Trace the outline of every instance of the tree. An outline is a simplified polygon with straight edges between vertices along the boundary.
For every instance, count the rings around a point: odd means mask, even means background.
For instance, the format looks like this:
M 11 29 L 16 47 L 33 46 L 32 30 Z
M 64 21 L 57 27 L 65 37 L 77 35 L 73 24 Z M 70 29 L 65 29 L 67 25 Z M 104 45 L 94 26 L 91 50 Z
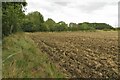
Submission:
M 29 22 L 24 22 L 22 26 L 22 30 L 25 32 L 33 32 L 32 25 L 33 27 L 33 23 Z
M 61 21 L 57 23 L 55 27 L 55 31 L 67 31 L 68 27 L 66 23 L 62 21 Z
M 31 32 L 36 32 L 36 31 L 43 31 L 44 29 L 43 29 L 44 27 L 43 27 L 43 24 L 44 24 L 44 18 L 43 15 L 40 12 L 37 11 L 29 13 L 26 16 L 24 21 L 25 21 L 25 24 L 22 26 L 23 31 L 29 31 L 29 29 L 32 29 L 30 30 Z M 26 30 L 28 26 L 28 30 Z M 30 27 L 32 27 L 30 28 Z M 30 23 L 30 24 L 29 24 Z M 25 28 L 24 27 L 25 27 Z M 24 30 L 25 29 L 25 30 Z
M 108 24 L 104 23 L 91 23 L 95 29 L 99 30 L 110 29 L 115 29 L 113 27 Z
M 90 28 L 89 23 L 87 22 L 83 22 L 85 23 L 80 24 L 82 23 L 79 23 L 79 29 L 82 30 L 89 30 Z
M 78 30 L 78 25 L 75 23 L 70 23 L 68 28 L 69 28 L 70 31 L 78 31 L 79 29 Z
M 24 15 L 25 17 L 24 10 L 25 12 L 24 7 L 28 4 L 25 2 L 3 2 L 2 5 L 2 32 L 3 34 L 2 35 L 3 37 L 8 35 L 12 33 L 14 33 L 22 29 L 21 28 L 21 27 L 23 20 Z
M 108 24 L 104 23 L 91 23 L 85 22 L 83 23 L 79 23 L 78 26 L 80 30 L 108 30 L 115 29 L 113 27 Z
M 48 18 L 44 24 L 45 24 L 48 29 L 48 31 L 55 31 L 55 27 L 56 23 L 53 19 L 49 18 Z

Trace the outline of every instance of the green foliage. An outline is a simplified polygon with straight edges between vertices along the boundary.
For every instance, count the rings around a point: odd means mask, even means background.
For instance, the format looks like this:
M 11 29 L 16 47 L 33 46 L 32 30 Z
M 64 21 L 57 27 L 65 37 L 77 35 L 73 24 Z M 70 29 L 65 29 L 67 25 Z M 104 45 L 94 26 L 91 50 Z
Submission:
M 55 31 L 67 31 L 67 27 L 68 28 L 66 23 L 62 21 L 60 22 L 58 22 L 55 26 Z
M 36 11 L 34 12 L 28 13 L 28 16 L 27 14 L 24 20 L 25 21 L 22 26 L 23 31 L 30 32 L 44 31 L 46 31 L 46 28 L 44 24 L 42 23 L 44 23 L 44 19 L 40 12 Z
M 113 27 L 105 23 L 93 23 L 83 22 L 85 23 L 80 23 L 78 24 L 79 30 L 102 30 L 109 29 L 107 30 L 115 29 Z
M 44 22 L 44 20 L 43 16 L 40 12 L 36 11 L 35 12 L 27 13 L 29 14 L 25 17 L 35 24 L 42 23 Z
M 90 25 L 89 27 L 88 23 L 85 22 L 81 24 L 80 29 L 81 30 L 89 30 L 90 29 Z
M 108 24 L 104 23 L 91 23 L 95 29 L 99 30 L 108 29 L 113 29 L 113 27 Z
M 77 24 L 75 23 L 70 23 L 68 29 L 70 31 L 78 31 L 79 29 Z
M 22 29 L 24 32 L 32 32 L 33 31 L 32 26 L 33 28 L 33 23 L 29 22 L 25 22 L 24 24 L 23 22 Z
M 48 31 L 55 31 L 56 22 L 50 18 L 47 19 L 49 20 L 46 20 L 44 24 L 45 24 L 45 25 L 48 29 Z
M 38 30 L 43 32 L 48 31 L 49 31 L 49 27 L 45 25 L 47 24 L 43 23 L 41 25 L 37 25 L 40 26 Z
M 3 2 L 2 5 L 2 30 L 3 36 L 6 36 L 12 33 L 14 33 L 20 30 L 21 30 L 22 21 L 24 16 L 26 16 L 24 14 L 24 10 L 23 9 L 25 5 L 26 7 L 26 2 Z

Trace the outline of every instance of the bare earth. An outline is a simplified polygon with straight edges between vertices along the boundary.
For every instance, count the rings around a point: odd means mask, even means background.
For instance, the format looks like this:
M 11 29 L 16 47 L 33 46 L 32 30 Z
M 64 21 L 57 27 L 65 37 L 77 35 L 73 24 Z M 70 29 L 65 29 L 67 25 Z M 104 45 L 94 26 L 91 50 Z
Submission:
M 49 55 L 49 57 L 51 60 L 60 70 L 65 76 L 71 78 L 75 77 L 80 78 L 117 78 L 118 76 L 118 33 L 114 31 L 104 32 L 106 31 L 100 31 L 96 32 L 48 32 L 30 33 L 25 33 L 30 36 L 39 47 L 41 50 L 43 52 Z

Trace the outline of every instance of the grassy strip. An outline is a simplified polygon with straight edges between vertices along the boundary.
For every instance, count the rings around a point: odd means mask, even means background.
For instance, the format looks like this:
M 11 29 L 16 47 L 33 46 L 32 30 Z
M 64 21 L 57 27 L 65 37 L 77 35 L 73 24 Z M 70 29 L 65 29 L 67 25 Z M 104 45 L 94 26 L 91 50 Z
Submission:
M 52 78 L 59 78 L 64 77 L 58 70 L 55 65 L 51 63 L 48 57 L 45 53 L 42 53 L 32 40 L 23 33 L 16 33 L 18 34 L 11 35 L 5 38 L 4 37 L 3 44 L 3 52 L 2 56 L 3 62 L 3 78 L 45 78 L 43 77 Z

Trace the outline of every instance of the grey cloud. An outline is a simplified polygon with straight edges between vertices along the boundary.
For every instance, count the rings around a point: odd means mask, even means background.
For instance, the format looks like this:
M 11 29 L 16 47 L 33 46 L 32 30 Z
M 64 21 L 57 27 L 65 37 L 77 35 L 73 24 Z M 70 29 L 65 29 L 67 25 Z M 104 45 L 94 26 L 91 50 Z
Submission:
M 77 8 L 84 12 L 89 13 L 91 13 L 97 10 L 99 10 L 103 8 L 109 4 L 106 2 L 91 2 L 93 3 L 89 3 L 86 5 L 78 5 Z
M 47 11 L 47 12 L 51 12 L 55 11 L 55 8 L 50 6 L 42 6 L 41 8 Z
M 62 6 L 66 6 L 71 2 L 53 2 L 56 4 Z
M 95 22 L 100 21 L 106 21 L 112 24 L 114 24 L 114 20 L 116 20 L 113 18 L 117 18 L 116 19 L 118 18 L 114 16 L 116 16 L 117 12 L 116 12 L 114 7 L 118 4 L 117 0 L 36 0 L 36 3 L 34 0 L 26 0 L 29 1 L 28 5 L 31 5 L 28 8 L 28 12 L 35 10 L 38 10 L 45 15 L 45 17 L 46 19 L 50 17 L 58 21 L 60 20 L 64 20 L 68 22 L 75 21 L 79 22 L 82 21 L 97 21 Z M 107 17 L 106 16 L 107 16 L 112 18 L 111 19 L 107 19 Z M 59 15 L 61 16 L 61 15 L 65 17 L 59 17 Z M 100 12 L 101 11 L 102 14 L 99 15 Z M 89 16 L 91 17 L 89 20 Z M 95 13 L 95 14 L 92 13 L 96 12 Z M 32 2 L 31 4 L 30 1 Z M 106 17 L 106 18 L 105 20 L 105 16 Z M 97 10 L 101 10 L 99 11 Z M 109 12 L 109 14 L 107 13 Z M 114 13 L 115 15 L 113 15 Z M 108 9 L 108 12 L 107 11 Z
M 57 10 L 64 9 L 65 5 L 67 8 L 67 6 L 70 2 L 61 1 L 57 1 L 53 0 L 54 1 L 49 2 L 49 5 L 45 5 L 40 7 L 42 8 L 49 12 L 53 12 Z

